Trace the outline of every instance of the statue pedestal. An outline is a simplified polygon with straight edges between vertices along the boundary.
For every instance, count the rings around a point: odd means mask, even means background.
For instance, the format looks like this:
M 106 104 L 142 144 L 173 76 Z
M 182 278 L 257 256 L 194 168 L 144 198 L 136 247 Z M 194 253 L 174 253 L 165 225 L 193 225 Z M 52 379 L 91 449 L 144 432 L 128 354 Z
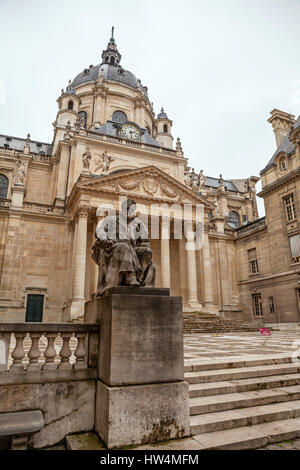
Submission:
M 184 382 L 182 318 L 182 302 L 180 297 L 170 297 L 168 289 L 116 287 L 107 291 L 107 296 L 94 300 L 100 313 L 101 327 L 100 348 L 98 364 L 98 373 L 95 426 L 96 430 L 109 449 L 113 448 L 184 437 L 190 434 L 188 384 Z
M 25 193 L 25 188 L 24 184 L 20 183 L 15 183 L 12 189 L 11 207 L 16 208 L 21 208 L 23 205 L 23 201 Z

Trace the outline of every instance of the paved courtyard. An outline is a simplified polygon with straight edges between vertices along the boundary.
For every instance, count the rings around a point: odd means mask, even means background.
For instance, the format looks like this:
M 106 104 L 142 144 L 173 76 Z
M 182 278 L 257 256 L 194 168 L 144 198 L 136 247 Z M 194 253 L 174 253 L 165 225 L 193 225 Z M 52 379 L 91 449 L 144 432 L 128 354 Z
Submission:
M 277 331 L 271 331 L 271 336 L 267 337 L 262 336 L 259 331 L 255 332 L 216 334 L 193 334 L 184 336 L 184 360 L 186 365 L 201 361 L 213 361 L 225 359 L 229 361 L 241 357 L 248 357 L 275 356 L 283 354 L 295 354 L 298 349 L 300 354 L 300 327 L 296 327 Z

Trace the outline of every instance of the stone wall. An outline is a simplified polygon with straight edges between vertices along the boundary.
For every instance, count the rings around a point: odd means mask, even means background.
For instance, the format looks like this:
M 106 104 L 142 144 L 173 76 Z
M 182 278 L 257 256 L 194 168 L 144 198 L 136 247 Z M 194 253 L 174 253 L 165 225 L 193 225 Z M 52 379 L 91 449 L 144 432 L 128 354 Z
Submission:
M 95 380 L 83 380 L 85 381 L 49 383 L 35 383 L 0 385 L 0 413 L 8 412 L 32 410 L 41 410 L 44 416 L 45 426 L 42 430 L 32 435 L 30 439 L 30 446 L 36 448 L 40 448 L 53 445 L 63 440 L 67 434 L 86 431 L 92 431 L 94 427 L 95 385 Z

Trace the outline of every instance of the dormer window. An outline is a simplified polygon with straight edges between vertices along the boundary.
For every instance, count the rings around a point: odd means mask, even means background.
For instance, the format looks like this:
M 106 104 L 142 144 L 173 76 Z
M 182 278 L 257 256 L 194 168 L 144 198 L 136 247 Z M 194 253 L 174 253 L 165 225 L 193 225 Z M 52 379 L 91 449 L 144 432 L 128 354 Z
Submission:
M 113 65 L 115 64 L 115 58 L 112 56 L 110 60 L 110 64 Z
M 112 116 L 112 120 L 121 124 L 123 124 L 127 121 L 127 117 L 125 113 L 119 110 L 117 111 L 115 111 Z
M 278 167 L 280 172 L 282 172 L 282 173 L 287 171 L 288 167 L 287 157 L 284 155 L 279 159 L 278 163 Z
M 163 129 L 164 133 L 168 133 L 168 128 L 167 124 L 164 124 Z
M 68 110 L 73 110 L 73 102 L 71 99 L 68 103 Z

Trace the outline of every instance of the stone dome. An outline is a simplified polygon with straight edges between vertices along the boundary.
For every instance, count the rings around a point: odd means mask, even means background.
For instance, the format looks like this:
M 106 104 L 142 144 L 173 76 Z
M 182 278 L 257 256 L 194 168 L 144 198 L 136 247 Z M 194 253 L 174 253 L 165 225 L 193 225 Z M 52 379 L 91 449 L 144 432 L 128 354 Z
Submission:
M 136 89 L 137 87 L 137 79 L 134 74 L 124 69 L 120 65 L 103 64 L 99 64 L 95 66 L 92 65 L 76 76 L 71 85 L 71 87 L 76 87 L 85 83 L 92 82 L 97 82 L 99 79 L 101 71 L 103 70 L 103 76 L 104 80 L 114 81 L 122 83 Z

